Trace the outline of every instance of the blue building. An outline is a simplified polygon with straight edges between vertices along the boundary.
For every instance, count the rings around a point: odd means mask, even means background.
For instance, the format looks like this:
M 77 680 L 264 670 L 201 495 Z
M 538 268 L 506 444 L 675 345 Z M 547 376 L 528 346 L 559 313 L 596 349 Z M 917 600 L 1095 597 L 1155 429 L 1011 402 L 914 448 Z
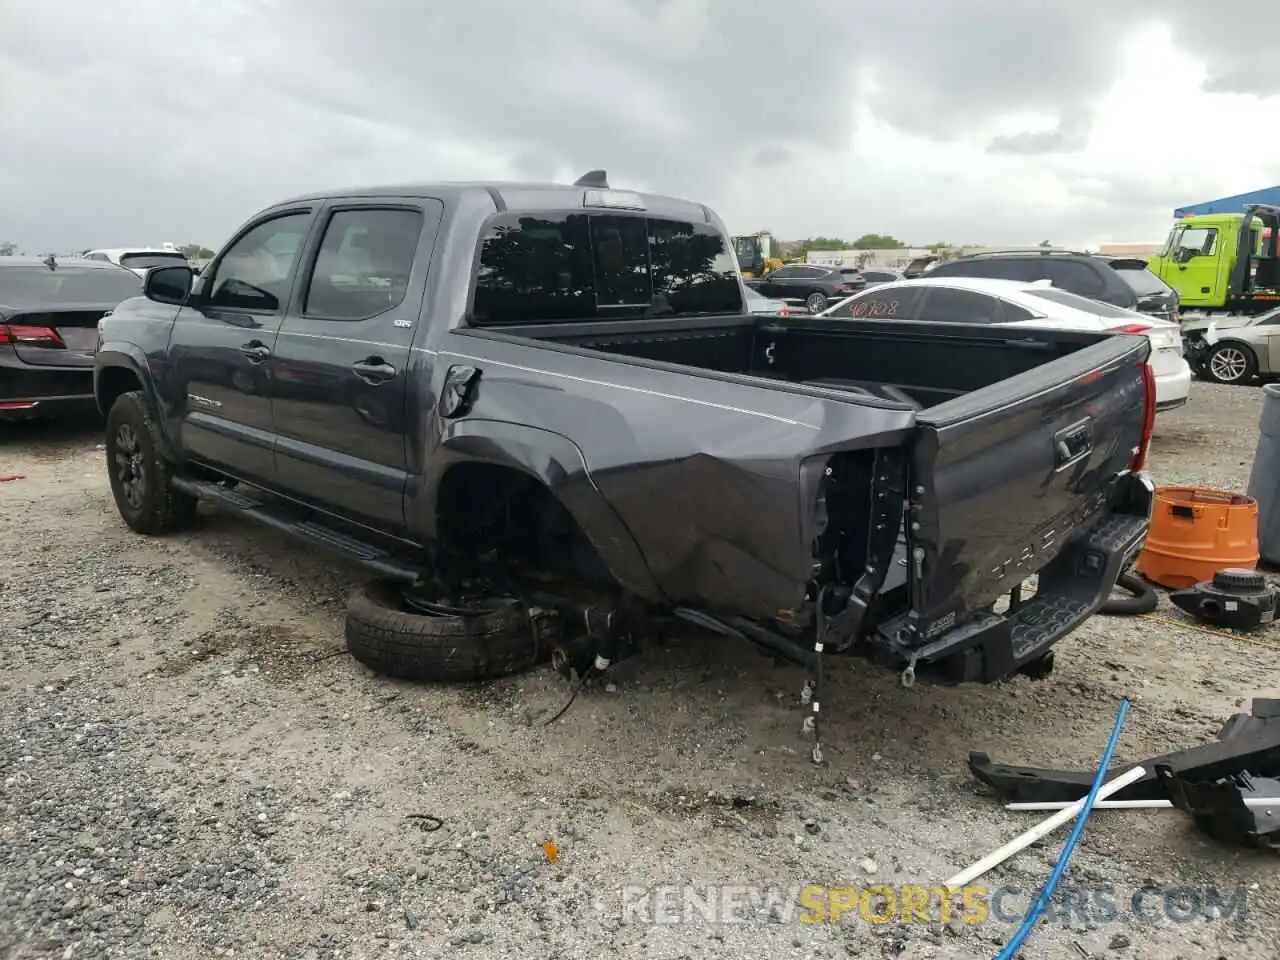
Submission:
M 1178 208 L 1174 212 L 1174 219 L 1185 216 L 1218 213 L 1242 213 L 1246 205 L 1263 204 L 1280 206 L 1280 185 L 1251 192 Z

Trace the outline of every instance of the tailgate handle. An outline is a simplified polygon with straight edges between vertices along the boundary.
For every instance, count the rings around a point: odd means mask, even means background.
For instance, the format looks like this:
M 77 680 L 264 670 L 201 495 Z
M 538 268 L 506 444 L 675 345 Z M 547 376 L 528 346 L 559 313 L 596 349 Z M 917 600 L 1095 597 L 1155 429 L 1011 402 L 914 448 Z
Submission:
M 1055 458 L 1056 466 L 1059 470 L 1091 452 L 1092 448 L 1092 420 L 1089 418 L 1066 427 L 1054 434 Z

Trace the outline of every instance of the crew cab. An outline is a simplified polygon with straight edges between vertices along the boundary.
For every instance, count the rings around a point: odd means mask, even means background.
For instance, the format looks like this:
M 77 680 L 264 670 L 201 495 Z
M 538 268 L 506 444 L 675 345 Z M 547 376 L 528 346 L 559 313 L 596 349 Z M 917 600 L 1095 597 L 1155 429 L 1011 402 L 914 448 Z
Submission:
M 100 323 L 94 394 L 107 419 L 106 468 L 120 516 L 136 532 L 155 535 L 184 528 L 203 499 L 404 582 L 493 575 L 552 597 L 582 622 L 613 624 L 613 614 L 684 617 L 811 666 L 829 652 L 850 651 L 952 681 L 993 681 L 1030 666 L 1101 605 L 1146 538 L 1153 490 L 1143 470 L 1156 405 L 1146 336 L 749 313 L 733 248 L 719 217 L 702 204 L 613 189 L 599 170 L 572 184 L 429 184 L 310 194 L 281 203 L 250 217 L 196 280 L 186 266 L 151 269 L 144 296 L 124 302 Z M 1020 590 L 1038 574 L 1034 597 Z

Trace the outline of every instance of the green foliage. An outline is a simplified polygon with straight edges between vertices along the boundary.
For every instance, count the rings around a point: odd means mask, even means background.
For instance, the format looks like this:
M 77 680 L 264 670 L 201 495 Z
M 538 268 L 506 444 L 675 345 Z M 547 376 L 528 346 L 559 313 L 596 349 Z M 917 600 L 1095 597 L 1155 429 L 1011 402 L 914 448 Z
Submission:
M 852 243 L 852 249 L 868 250 L 887 249 L 899 249 L 907 247 L 907 244 L 889 235 L 869 234 L 864 234 Z

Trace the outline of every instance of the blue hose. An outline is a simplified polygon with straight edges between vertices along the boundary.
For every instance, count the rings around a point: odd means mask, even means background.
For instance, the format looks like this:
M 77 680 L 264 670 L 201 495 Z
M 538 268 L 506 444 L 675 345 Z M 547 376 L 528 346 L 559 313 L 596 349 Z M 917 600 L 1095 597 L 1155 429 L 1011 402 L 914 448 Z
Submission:
M 1075 821 L 1073 829 L 1059 855 L 1057 863 L 1047 882 L 1018 929 L 994 960 L 1012 960 L 1046 908 L 1068 864 L 1094 806 L 1099 791 L 1104 782 L 1131 703 L 1127 696 L 1121 703 L 1110 738 L 1100 762 L 1089 792 Z

